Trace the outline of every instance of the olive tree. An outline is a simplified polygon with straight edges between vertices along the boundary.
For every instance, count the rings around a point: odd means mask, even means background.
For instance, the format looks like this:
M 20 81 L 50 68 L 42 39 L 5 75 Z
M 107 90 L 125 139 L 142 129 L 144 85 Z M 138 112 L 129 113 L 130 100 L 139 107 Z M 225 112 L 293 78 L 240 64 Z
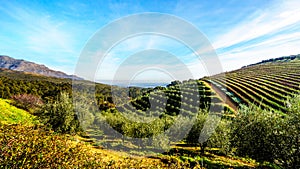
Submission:
M 194 124 L 191 129 L 186 138 L 186 142 L 195 146 L 199 146 L 201 154 L 204 154 L 206 146 L 207 147 L 215 147 L 220 148 L 225 150 L 226 146 L 228 145 L 229 139 L 229 130 L 228 122 L 224 120 L 221 120 L 221 116 L 220 118 L 217 114 L 210 114 L 205 110 L 200 110 L 194 122 Z M 204 138 L 199 138 L 202 137 Z
M 299 137 L 300 133 L 299 125 L 300 123 L 299 119 L 300 111 L 300 98 L 299 95 L 294 97 L 289 98 L 287 105 L 288 112 L 285 113 L 276 111 L 267 110 L 253 105 L 248 107 L 242 107 L 239 111 L 237 117 L 232 121 L 231 144 L 231 148 L 236 150 L 236 154 L 240 156 L 247 156 L 261 162 L 265 161 L 274 162 L 282 166 L 289 168 L 299 167 L 299 153 L 300 141 Z
M 54 131 L 64 133 L 74 133 L 81 130 L 78 119 L 74 111 L 72 99 L 70 98 L 68 93 L 61 93 L 57 100 L 53 102 L 50 102 L 46 104 L 39 110 L 38 110 L 36 114 L 40 117 L 40 120 L 46 124 L 51 126 Z

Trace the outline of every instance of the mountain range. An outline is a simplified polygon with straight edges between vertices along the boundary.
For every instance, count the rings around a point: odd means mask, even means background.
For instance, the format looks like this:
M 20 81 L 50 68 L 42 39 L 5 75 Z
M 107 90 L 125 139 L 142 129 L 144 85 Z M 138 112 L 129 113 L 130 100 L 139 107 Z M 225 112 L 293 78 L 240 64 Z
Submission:
M 15 59 L 11 57 L 3 55 L 0 55 L 0 68 L 2 69 L 6 69 L 24 72 L 42 75 L 51 77 L 62 78 L 72 79 L 79 80 L 83 80 L 83 79 L 74 75 L 69 75 L 65 73 L 60 71 L 56 71 L 49 68 L 44 65 L 38 64 L 21 59 Z

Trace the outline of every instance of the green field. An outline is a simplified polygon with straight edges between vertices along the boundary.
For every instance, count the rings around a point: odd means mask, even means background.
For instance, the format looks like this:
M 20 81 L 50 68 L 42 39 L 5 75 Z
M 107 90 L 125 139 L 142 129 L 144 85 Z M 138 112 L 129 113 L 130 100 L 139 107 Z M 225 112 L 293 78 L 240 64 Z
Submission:
M 244 104 L 248 105 L 252 103 L 261 107 L 264 108 L 286 112 L 286 101 L 287 97 L 291 95 L 299 92 L 300 88 L 300 59 L 296 59 L 292 60 L 285 60 L 281 62 L 269 62 L 262 64 L 253 65 L 239 69 L 235 71 L 228 72 L 203 79 L 207 82 L 219 88 L 224 88 L 226 91 L 226 95 L 230 97 L 232 101 L 239 105 Z
M 0 123 L 7 124 L 19 124 L 30 125 L 37 124 L 38 122 L 36 117 L 31 115 L 27 112 L 26 111 L 15 107 L 10 104 L 11 102 L 10 100 L 2 99 L 0 99 L 0 112 L 1 110 L 0 117 Z

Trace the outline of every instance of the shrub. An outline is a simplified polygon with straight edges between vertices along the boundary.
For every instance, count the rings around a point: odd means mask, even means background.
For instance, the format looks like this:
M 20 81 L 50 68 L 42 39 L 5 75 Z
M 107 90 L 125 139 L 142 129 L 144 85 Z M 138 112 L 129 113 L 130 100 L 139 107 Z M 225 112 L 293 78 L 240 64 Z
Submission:
M 74 111 L 73 104 L 72 100 L 67 93 L 61 93 L 60 98 L 59 96 L 58 100 L 53 103 L 48 103 L 46 104 L 39 110 L 35 113 L 40 117 L 40 119 L 43 123 L 51 126 L 54 131 L 62 133 L 75 133 L 79 131 L 81 131 L 80 125 L 77 117 Z
M 227 154 L 231 152 L 230 147 L 230 134 L 231 130 L 230 125 L 230 121 L 225 119 L 221 119 L 223 120 L 219 121 L 218 125 L 215 130 L 212 134 L 208 140 L 208 146 L 211 148 L 219 148 L 219 152 L 223 154 Z
M 206 146 L 207 147 L 221 148 L 222 153 L 227 153 L 228 149 L 229 139 L 229 134 L 230 130 L 229 128 L 228 121 L 224 120 L 220 120 L 222 119 L 218 115 L 212 114 L 209 115 L 205 110 L 202 110 L 197 116 L 193 126 L 188 134 L 186 138 L 186 142 L 193 145 L 198 146 L 200 146 L 201 154 L 204 154 Z
M 256 106 L 244 107 L 241 109 L 232 124 L 231 143 L 231 147 L 232 149 L 236 148 L 236 154 L 244 157 L 248 156 L 261 162 L 265 161 L 274 162 L 286 168 L 295 168 L 299 167 L 299 153 L 300 141 L 299 137 L 300 133 L 299 124 L 300 100 L 298 95 L 297 97 L 289 99 L 290 107 L 290 113 L 284 115 L 280 112 L 273 112 L 268 110 L 264 110 Z
M 263 161 L 271 161 L 275 160 L 277 148 L 285 148 L 284 144 L 284 140 L 282 140 L 283 135 L 281 133 L 283 132 L 284 122 L 283 118 L 279 115 L 273 112 L 266 110 L 260 108 L 255 106 L 249 107 L 243 107 L 239 112 L 232 124 L 233 131 L 232 132 L 232 146 L 237 148 L 237 154 L 243 156 L 248 156 L 262 162 Z
M 61 168 L 74 167 L 76 168 L 87 167 L 91 165 L 97 161 L 89 154 L 86 149 L 84 149 L 82 144 L 71 144 L 71 143 L 66 136 L 54 134 L 53 132 L 44 129 L 31 126 L 31 127 L 19 125 L 0 125 L 0 144 L 1 148 L 0 155 L 0 168 Z
M 198 146 L 200 146 L 201 150 L 201 153 L 204 154 L 204 150 L 206 146 L 207 148 L 207 142 L 204 142 L 200 143 L 199 141 L 200 135 L 204 126 L 204 124 L 208 116 L 206 113 L 202 112 L 200 112 L 197 116 L 193 126 L 188 134 L 186 138 L 186 142 L 193 145 Z
M 0 122 L 0 168 L 184 168 L 178 164 L 174 165 L 170 163 L 165 164 L 158 160 L 149 158 L 136 158 L 127 156 L 123 157 L 124 154 L 117 155 L 111 151 L 92 149 L 91 147 L 84 144 L 71 141 L 70 138 L 65 135 L 58 134 L 39 126 L 31 126 L 31 127 L 19 125 L 2 125 Z
M 299 168 L 300 166 L 300 118 L 300 96 L 299 94 L 288 98 L 287 100 L 287 104 L 290 105 L 287 110 L 288 110 L 289 115 L 287 121 L 288 130 L 289 138 L 289 142 L 288 147 L 289 145 L 291 152 L 285 155 L 284 163 L 286 167 L 295 168 Z

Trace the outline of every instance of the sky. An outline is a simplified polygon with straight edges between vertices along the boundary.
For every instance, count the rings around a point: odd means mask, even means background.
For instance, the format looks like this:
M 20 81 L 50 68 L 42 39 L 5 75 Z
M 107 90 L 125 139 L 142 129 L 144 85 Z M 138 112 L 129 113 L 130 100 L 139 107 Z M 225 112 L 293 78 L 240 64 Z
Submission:
M 229 71 L 266 59 L 296 54 L 300 54 L 300 0 L 294 0 L 228 0 L 208 1 L 204 0 L 192 1 L 181 0 L 125 1 L 76 0 L 56 1 L 34 0 L 7 1 L 0 0 L 0 55 L 7 55 L 19 59 L 23 59 L 45 65 L 52 69 L 59 70 L 71 74 L 77 74 L 76 66 L 84 48 L 96 33 L 111 23 L 123 17 L 148 12 L 167 14 L 180 18 L 196 27 L 207 39 L 215 51 L 220 62 L 222 71 Z M 146 80 L 169 81 L 175 78 L 182 80 L 192 78 L 200 78 L 209 74 L 201 61 L 186 45 L 169 37 L 156 34 L 145 34 L 130 37 L 115 45 L 106 54 L 102 61 L 98 63 L 96 74 L 86 78 L 92 80 L 109 80 L 116 77 L 116 73 L 127 69 L 118 69 L 123 66 L 136 71 L 132 78 L 136 80 Z M 175 61 L 185 68 L 178 67 L 178 65 L 171 62 L 160 62 L 161 67 L 155 65 L 161 56 L 145 57 L 141 55 L 138 63 L 136 60 L 137 54 L 144 54 L 140 51 L 155 49 L 162 50 L 161 54 L 172 59 L 167 60 Z M 186 71 L 185 67 L 190 74 L 176 75 Z M 142 26 L 150 26 L 154 24 L 145 22 Z M 156 50 L 154 54 L 161 55 Z M 151 67 L 144 67 L 148 63 Z M 119 73 L 118 78 L 124 75 Z M 180 25 L 173 27 L 177 29 Z

